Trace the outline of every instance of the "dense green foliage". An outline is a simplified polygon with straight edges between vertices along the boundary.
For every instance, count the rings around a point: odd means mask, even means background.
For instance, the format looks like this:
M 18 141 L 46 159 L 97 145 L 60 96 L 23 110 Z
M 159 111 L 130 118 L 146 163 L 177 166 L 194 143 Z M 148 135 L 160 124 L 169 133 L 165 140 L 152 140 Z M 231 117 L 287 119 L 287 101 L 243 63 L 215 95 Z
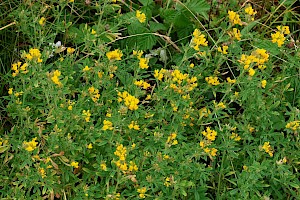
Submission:
M 0 132 L 0 199 L 200 199 L 298 199 L 300 195 L 299 187 L 300 151 L 299 135 L 300 129 L 300 77 L 299 26 L 300 12 L 296 0 L 263 3 L 258 1 L 178 0 L 140 0 L 136 1 L 122 0 L 31 0 L 15 1 L 11 0 L 1 4 L 0 9 L 3 17 L 0 22 L 1 100 L 0 120 L 2 124 Z

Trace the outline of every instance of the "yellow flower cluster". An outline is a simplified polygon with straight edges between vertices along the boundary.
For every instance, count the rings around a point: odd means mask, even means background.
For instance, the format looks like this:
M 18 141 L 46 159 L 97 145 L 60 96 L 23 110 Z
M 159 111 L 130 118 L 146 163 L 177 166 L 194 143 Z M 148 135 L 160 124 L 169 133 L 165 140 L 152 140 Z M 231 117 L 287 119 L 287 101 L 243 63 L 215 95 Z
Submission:
M 255 70 L 252 67 L 256 66 L 261 70 L 265 69 L 266 67 L 264 64 L 268 61 L 269 57 L 269 55 L 266 51 L 265 49 L 257 49 L 250 54 L 252 55 L 248 55 L 242 54 L 240 59 L 239 62 L 244 65 L 244 69 L 247 70 L 248 68 L 248 72 L 250 76 L 253 76 L 255 74 Z M 251 65 L 251 69 L 250 67 Z
M 35 138 L 34 138 L 30 141 L 28 142 L 24 141 L 23 143 L 25 150 L 30 151 L 32 151 L 36 149 L 38 144 L 38 142 L 36 142 L 37 138 L 36 136 Z
M 139 21 L 140 23 L 144 23 L 146 20 L 146 15 L 140 11 L 138 9 L 136 12 L 136 17 Z
M 53 73 L 53 77 L 52 75 L 51 79 L 56 85 L 61 86 L 62 86 L 62 82 L 61 84 L 59 77 L 61 74 L 62 73 L 58 70 L 55 70 Z
M 138 108 L 139 99 L 138 99 L 131 95 L 126 91 L 122 92 L 124 93 L 118 92 L 119 99 L 117 100 L 120 102 L 124 101 L 124 104 L 131 110 L 137 110 Z
M 202 131 L 202 135 L 205 136 L 206 139 L 204 141 L 200 141 L 199 146 L 203 149 L 205 153 L 209 154 L 211 157 L 215 157 L 217 155 L 217 151 L 219 151 L 215 148 L 209 148 L 209 147 L 216 138 L 217 134 L 218 133 L 214 130 L 211 130 L 209 126 L 208 128 L 207 126 L 206 131 Z
M 87 66 L 86 66 L 81 70 L 84 72 L 89 71 L 91 69 Z
M 233 25 L 238 24 L 238 25 L 242 25 L 242 22 L 240 18 L 239 14 L 235 13 L 237 12 L 231 11 L 229 9 L 228 14 L 229 20 Z
M 45 17 L 41 17 L 39 21 L 39 24 L 42 26 L 44 26 L 46 21 L 46 18 Z
M 71 166 L 77 169 L 78 167 L 79 169 L 79 163 L 75 161 L 73 161 L 72 163 L 71 161 Z
M 132 161 L 131 162 L 130 160 L 129 165 L 128 171 L 131 172 L 138 171 L 138 168 L 136 164 Z
M 174 185 L 175 180 L 174 182 L 174 177 L 171 175 L 170 177 L 166 177 L 164 183 L 165 186 L 168 187 L 170 187 L 173 183 Z
M 165 69 L 161 68 L 160 70 L 156 70 L 158 69 L 154 70 L 154 77 L 160 81 L 162 81 L 162 78 L 163 80 L 165 73 L 168 71 Z
M 25 54 L 25 58 L 30 61 L 33 60 L 38 62 L 39 63 L 43 62 L 41 61 L 43 60 L 39 57 L 41 57 L 41 53 L 40 53 L 39 49 L 32 48 L 28 51 L 30 52 Z
M 225 106 L 224 102 L 222 102 L 216 103 L 215 99 L 213 102 L 216 109 L 225 109 L 226 108 L 226 104 Z
M 119 157 L 119 160 L 115 162 L 115 163 L 120 170 L 125 171 L 129 168 L 128 167 L 127 164 L 125 160 L 127 155 L 127 151 L 126 147 L 124 147 L 121 143 L 119 146 L 118 144 L 116 151 L 115 150 L 114 154 Z
M 140 81 L 135 81 L 134 84 L 135 85 L 139 87 L 141 87 L 146 90 L 147 89 L 150 87 L 151 87 L 151 85 L 143 80 L 138 80 Z
M 247 6 L 245 9 L 245 13 L 249 15 L 250 16 L 252 21 L 254 20 L 254 17 L 257 13 L 258 12 L 254 10 L 251 5 Z
M 100 165 L 100 167 L 103 171 L 107 171 L 107 167 L 105 163 L 106 162 L 102 162 Z
M 145 194 L 147 190 L 146 187 L 142 187 L 142 188 L 137 189 L 138 194 L 139 192 L 139 197 L 141 198 L 145 198 L 146 197 Z
M 238 40 L 239 42 L 241 39 L 241 35 L 242 37 L 240 30 L 236 28 L 232 28 L 234 29 L 231 31 L 229 31 L 228 35 L 229 33 L 230 37 L 232 37 Z
M 230 139 L 233 139 L 235 141 L 240 141 L 241 139 L 241 137 L 236 133 L 232 132 L 231 137 L 230 135 Z
M 94 88 L 93 86 L 89 88 L 88 91 L 91 97 L 94 102 L 98 101 L 98 100 L 100 97 L 99 90 Z
M 218 77 L 214 77 L 210 76 L 208 77 L 206 77 L 205 80 L 208 84 L 213 85 L 215 86 L 220 84 L 219 79 L 218 81 Z
M 254 10 L 251 5 L 247 6 L 245 9 L 245 13 L 247 13 L 247 14 L 252 16 L 253 14 L 253 17 L 256 13 L 257 15 L 257 11 Z
M 279 30 L 275 32 L 277 33 L 273 33 L 271 34 L 272 40 L 273 43 L 277 43 L 278 47 L 280 47 L 284 44 L 285 38 L 286 40 L 285 35 L 291 34 L 290 33 L 290 31 L 288 26 L 277 26 L 277 30 Z
M 121 58 L 123 55 L 122 51 L 118 49 L 117 49 L 113 51 L 111 51 L 106 53 L 107 58 L 110 60 L 121 60 Z
M 83 110 L 82 116 L 83 115 L 85 117 L 85 121 L 88 122 L 90 122 L 90 117 L 91 115 L 90 110 L 85 111 L 87 110 Z
M 87 146 L 88 149 L 92 149 L 93 148 L 93 144 L 91 143 L 90 142 Z
M 218 52 L 221 52 L 223 54 L 228 54 L 227 49 L 228 51 L 228 46 L 225 45 L 221 47 L 218 47 L 217 51 L 218 49 Z
M 75 49 L 71 47 L 68 47 L 67 50 L 68 55 L 69 54 L 73 54 L 75 51 Z
M 177 135 L 176 133 L 171 133 L 168 137 L 167 142 L 166 140 L 166 144 L 169 146 L 176 145 L 178 144 L 178 140 L 176 139 Z
M 269 143 L 270 142 L 265 142 L 262 148 L 264 150 L 265 150 L 266 153 L 268 153 L 270 157 L 273 157 L 273 150 Z
M 267 81 L 266 80 L 262 80 L 261 83 L 261 87 L 264 88 L 266 87 L 267 83 Z
M 128 126 L 129 129 L 140 130 L 140 128 L 136 121 L 131 121 L 131 122 Z
M 142 58 L 143 52 L 144 51 L 137 51 L 133 50 L 133 54 L 135 57 L 136 55 L 139 61 L 139 67 L 142 69 L 148 69 L 149 67 L 148 62 L 149 64 L 149 58 Z
M 198 86 L 197 81 L 197 77 L 193 77 L 189 78 L 189 74 L 185 74 L 181 73 L 178 69 L 175 69 L 171 74 L 171 81 L 170 88 L 171 88 L 176 92 L 180 94 L 182 94 L 185 92 L 189 92 L 191 91 Z M 175 84 L 177 83 L 178 85 Z
M 23 63 L 21 62 L 16 62 L 18 63 L 13 63 L 11 68 L 13 71 L 12 76 L 14 77 L 18 75 L 21 69 L 21 72 L 25 74 L 28 73 L 27 66 L 28 68 L 28 64 L 26 63 L 21 64 Z
M 199 29 L 195 29 L 193 33 L 193 37 L 191 41 L 191 47 L 195 49 L 197 51 L 201 50 L 199 48 L 199 46 L 208 46 L 208 42 L 206 40 L 205 35 L 201 33 Z
M 294 121 L 287 123 L 286 128 L 288 129 L 292 129 L 290 130 L 297 131 L 295 130 L 300 129 L 300 121 Z
M 228 83 L 232 84 L 236 83 L 236 80 L 234 78 L 233 80 L 229 77 L 226 78 L 226 79 Z
M 201 132 L 204 137 L 205 135 L 206 139 L 208 139 L 210 141 L 214 141 L 216 139 L 217 133 L 215 130 L 211 130 L 209 126 L 208 128 L 207 126 L 206 131 L 203 131 Z
M 68 100 L 68 110 L 72 110 L 75 103 L 76 102 L 70 102 L 72 101 Z
M 113 130 L 113 126 L 112 122 L 108 120 L 104 120 L 103 123 L 102 131 L 103 129 L 104 131 L 107 130 Z
M 42 178 L 45 178 L 46 176 L 46 172 L 44 168 L 39 168 L 38 171 Z

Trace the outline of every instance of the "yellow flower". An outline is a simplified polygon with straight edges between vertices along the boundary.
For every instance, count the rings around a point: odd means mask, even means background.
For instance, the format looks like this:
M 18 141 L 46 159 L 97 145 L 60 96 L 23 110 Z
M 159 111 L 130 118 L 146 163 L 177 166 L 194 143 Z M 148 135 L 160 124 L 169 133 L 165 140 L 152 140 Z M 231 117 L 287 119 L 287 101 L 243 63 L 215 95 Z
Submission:
M 163 69 L 157 70 L 158 69 L 154 70 L 154 77 L 158 79 L 160 81 L 162 81 L 163 78 L 165 73 L 166 73 L 167 70 L 162 68 Z
M 36 142 L 37 138 L 36 136 L 35 138 L 34 138 L 30 141 L 28 142 L 24 141 L 23 143 L 25 150 L 30 151 L 31 151 L 35 150 L 38 144 L 38 142 Z
M 221 46 L 223 47 L 218 47 L 218 49 L 217 50 L 223 54 L 228 54 L 227 49 L 228 51 L 228 46 Z
M 83 115 L 85 117 L 85 121 L 88 122 L 90 122 L 90 117 L 91 115 L 90 110 L 85 111 L 87 110 L 83 110 L 82 116 Z
M 255 72 L 256 71 L 252 68 L 250 68 L 248 72 L 249 76 L 254 76 Z
M 127 169 L 131 172 L 136 171 L 138 171 L 138 168 L 136 164 L 132 161 L 130 161 L 129 164 L 129 168 Z
M 228 78 L 226 79 L 228 83 L 232 84 L 236 83 L 236 80 L 234 78 L 233 81 L 230 77 L 226 77 Z
M 45 22 L 46 22 L 46 18 L 44 17 L 43 17 L 39 20 L 39 24 L 42 26 L 44 26 Z
M 8 93 L 10 96 L 13 92 L 13 88 L 9 88 Z
M 290 34 L 290 31 L 288 26 L 277 26 L 276 28 L 284 34 L 287 34 L 285 35 Z
M 254 10 L 251 5 L 245 8 L 245 13 L 246 13 L 251 16 L 253 15 L 253 17 L 256 13 L 257 15 L 257 11 Z
M 290 130 L 296 131 L 299 127 L 300 129 L 300 121 L 294 121 L 287 123 L 286 128 L 288 129 L 292 129 Z
M 266 87 L 267 81 L 266 80 L 262 80 L 261 83 L 261 87 L 264 88 Z
M 112 122 L 111 122 L 108 120 L 104 120 L 103 123 L 102 131 L 103 129 L 104 131 L 107 130 L 113 130 L 113 128 L 112 124 L 113 126 Z
M 270 157 L 273 157 L 273 150 L 269 143 L 270 142 L 265 142 L 262 148 L 262 149 L 266 150 L 264 151 L 270 155 Z
M 92 28 L 91 34 L 94 35 L 96 34 L 96 31 L 93 29 Z
M 139 21 L 140 23 L 144 23 L 146 20 L 146 15 L 140 11 L 138 9 L 136 12 L 136 17 Z
M 140 130 L 140 128 L 136 121 L 131 121 L 131 122 L 128 126 L 129 129 Z
M 69 3 L 73 3 L 75 1 L 73 0 L 69 0 Z
M 213 141 L 216 139 L 217 133 L 215 130 L 211 130 L 209 126 L 208 128 L 207 126 L 206 131 L 202 131 L 202 135 L 206 137 L 208 140 Z
M 241 137 L 237 134 L 233 132 L 232 133 L 230 137 L 230 139 L 234 139 L 236 141 L 240 141 L 241 139 Z
M 109 60 L 121 60 L 121 58 L 123 55 L 121 50 L 117 49 L 113 51 L 111 51 L 106 53 L 106 57 L 107 56 Z
M 169 177 L 165 178 L 164 186 L 165 185 L 167 187 L 171 186 L 170 178 Z
M 139 61 L 139 67 L 142 69 L 148 69 L 149 68 L 148 63 L 149 63 L 149 59 L 147 58 L 140 58 Z
M 74 161 L 72 163 L 71 161 L 71 166 L 77 169 L 78 167 L 79 169 L 79 163 Z
M 88 71 L 91 69 L 87 66 L 86 65 L 83 69 L 83 72 Z
M 193 37 L 191 41 L 191 47 L 195 49 L 197 51 L 201 50 L 199 48 L 199 46 L 208 46 L 208 43 L 205 38 L 205 35 L 202 34 L 199 29 L 195 29 L 193 33 Z
M 242 37 L 240 30 L 236 28 L 233 28 L 233 32 L 232 33 L 234 38 L 236 38 L 239 42 L 241 39 L 241 35 Z
M 44 168 L 39 168 L 38 170 L 42 178 L 45 178 L 46 176 L 46 172 Z
M 67 48 L 67 53 L 69 54 L 73 54 L 75 51 L 75 49 L 70 47 Z
M 88 144 L 87 147 L 88 149 L 92 149 L 93 147 L 92 143 Z
M 213 157 L 215 157 L 217 155 L 217 151 L 219 151 L 215 148 L 211 148 L 209 154 Z
M 242 22 L 239 15 L 235 12 L 233 11 L 228 11 L 228 14 L 230 22 L 235 25 L 235 24 L 242 25 Z
M 208 84 L 213 85 L 215 86 L 220 84 L 219 79 L 218 81 L 218 77 L 214 77 L 210 76 L 208 77 L 206 77 L 205 80 Z
M 284 34 L 278 31 L 274 34 L 274 33 L 271 34 L 272 40 L 273 43 L 277 43 L 278 47 L 281 47 L 284 43 L 285 39 Z
M 100 166 L 100 167 L 103 171 L 107 171 L 107 167 L 105 163 L 101 163 Z
M 151 86 L 150 84 L 142 80 L 138 81 L 136 81 L 133 83 L 137 86 L 141 87 L 146 90 L 147 89 Z
M 144 187 L 137 189 L 137 192 L 140 193 L 139 196 L 141 198 L 145 198 L 145 194 L 147 190 L 146 187 Z
M 61 86 L 62 86 L 62 82 L 61 84 L 59 77 L 61 74 L 62 73 L 58 70 L 55 70 L 53 73 L 53 77 L 52 75 L 51 79 L 56 85 Z
M 120 99 L 120 102 L 124 100 L 124 104 L 129 108 L 127 109 L 133 110 L 137 110 L 138 108 L 139 99 L 138 99 L 131 95 L 126 91 L 122 92 L 124 93 L 119 92 L 118 95 L 120 97 L 119 101 Z

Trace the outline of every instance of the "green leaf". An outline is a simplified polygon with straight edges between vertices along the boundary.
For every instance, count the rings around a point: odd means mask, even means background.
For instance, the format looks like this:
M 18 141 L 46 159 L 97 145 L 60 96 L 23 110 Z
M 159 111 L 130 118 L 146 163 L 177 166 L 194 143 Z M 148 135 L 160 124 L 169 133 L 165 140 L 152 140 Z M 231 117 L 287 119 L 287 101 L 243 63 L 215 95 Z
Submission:
M 241 33 L 243 36 L 249 33 L 252 28 L 257 24 L 257 21 L 252 21 L 254 22 L 251 22 L 241 30 Z
M 277 44 L 270 42 L 272 41 L 264 40 L 258 40 L 255 44 L 256 47 L 259 48 L 265 49 L 273 55 L 277 55 L 280 54 L 280 51 L 277 45 Z
M 143 50 L 152 49 L 152 48 L 156 43 L 156 36 L 154 36 L 152 32 L 145 27 L 143 26 L 139 23 L 132 23 L 132 24 L 128 26 L 128 33 L 132 36 L 125 40 L 128 47 L 131 50 L 135 48 L 139 50 Z
M 175 20 L 175 18 L 181 13 L 173 9 L 167 9 L 165 10 L 161 9 L 160 12 L 161 17 L 166 21 L 164 22 L 171 23 Z
M 150 31 L 153 32 L 157 32 L 159 30 L 167 30 L 166 26 L 165 25 L 161 23 L 157 23 L 152 21 L 149 22 L 150 27 Z
M 189 2 L 185 4 L 187 8 L 193 12 L 195 14 L 200 14 L 207 20 L 208 20 L 208 16 L 207 13 L 210 9 L 210 5 L 208 4 L 206 0 L 193 0 L 189 1 Z
M 153 0 L 139 0 L 139 1 L 143 6 L 147 6 L 153 3 Z

